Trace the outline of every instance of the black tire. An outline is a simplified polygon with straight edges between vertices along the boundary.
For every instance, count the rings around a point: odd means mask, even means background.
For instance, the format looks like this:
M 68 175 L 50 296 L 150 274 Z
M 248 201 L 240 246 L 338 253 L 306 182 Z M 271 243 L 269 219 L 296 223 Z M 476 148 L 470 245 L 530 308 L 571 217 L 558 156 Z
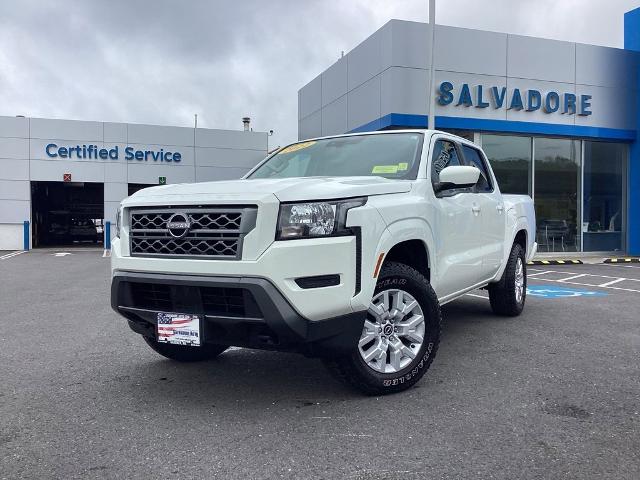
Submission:
M 525 252 L 521 245 L 515 243 L 511 250 L 507 264 L 502 276 L 498 282 L 489 284 L 488 288 L 491 307 L 494 313 L 504 316 L 517 316 L 521 314 L 523 310 L 526 298 L 527 276 L 526 269 Z M 518 262 L 521 262 L 523 274 L 523 288 L 519 300 L 516 291 L 516 273 Z
M 404 264 L 393 262 L 389 262 L 384 264 L 379 276 L 374 295 L 382 291 L 390 289 L 401 289 L 408 293 L 416 299 L 423 313 L 425 326 L 423 342 L 414 359 L 408 365 L 394 373 L 381 373 L 368 366 L 362 357 L 357 344 L 350 354 L 336 358 L 324 358 L 323 361 L 333 376 L 368 395 L 381 395 L 399 392 L 412 387 L 426 372 L 435 358 L 439 343 L 441 330 L 441 312 L 437 296 L 426 278 L 416 270 Z
M 178 362 L 196 362 L 209 360 L 214 358 L 223 353 L 229 347 L 224 345 L 204 344 L 199 347 L 178 345 L 157 342 L 154 338 L 143 337 L 146 343 L 156 352 L 165 357 Z

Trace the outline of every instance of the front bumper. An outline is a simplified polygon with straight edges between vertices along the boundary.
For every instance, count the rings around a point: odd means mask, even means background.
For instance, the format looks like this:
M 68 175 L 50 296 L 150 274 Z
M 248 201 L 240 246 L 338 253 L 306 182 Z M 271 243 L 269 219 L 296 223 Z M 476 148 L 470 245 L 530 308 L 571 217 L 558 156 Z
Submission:
M 309 355 L 322 355 L 330 353 L 345 353 L 354 348 L 361 333 L 366 311 L 349 313 L 322 320 L 309 320 L 298 313 L 274 285 L 264 278 L 158 274 L 127 272 L 117 272 L 113 275 L 111 290 L 111 304 L 113 309 L 127 319 L 133 331 L 154 339 L 157 312 L 189 313 L 201 315 L 203 319 L 202 334 L 204 342 L 254 348 L 302 352 Z
M 123 251 L 127 244 L 121 239 L 115 239 L 112 243 L 111 264 L 113 277 L 119 272 L 141 272 L 154 274 L 191 275 L 217 277 L 252 277 L 268 279 L 295 309 L 300 315 L 311 320 L 319 320 L 347 314 L 368 308 L 368 300 L 355 308 L 352 303 L 357 293 L 360 274 L 359 261 L 357 257 L 358 241 L 355 236 L 320 238 L 273 242 L 256 260 L 224 260 L 189 258 L 152 258 L 131 256 Z M 322 275 L 339 275 L 339 283 L 328 287 L 304 289 L 295 281 L 302 277 L 324 276 Z

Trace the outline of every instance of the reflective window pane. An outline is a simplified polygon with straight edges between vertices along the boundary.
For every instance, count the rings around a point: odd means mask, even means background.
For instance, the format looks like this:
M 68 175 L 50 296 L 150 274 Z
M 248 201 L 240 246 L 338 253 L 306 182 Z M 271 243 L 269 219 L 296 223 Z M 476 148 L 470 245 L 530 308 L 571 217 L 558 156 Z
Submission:
M 492 135 L 482 134 L 482 146 L 497 179 L 501 193 L 520 194 L 531 194 L 530 188 L 531 180 L 531 137 L 499 135 Z
M 537 240 L 540 252 L 555 252 L 576 251 L 580 248 L 578 232 L 578 204 L 580 165 L 580 141 L 576 140 L 545 138 L 534 138 L 535 162 L 535 206 L 537 222 Z
M 480 177 L 476 186 L 476 191 L 481 192 L 490 192 L 493 190 L 487 168 L 483 159 L 479 151 L 475 148 L 470 147 L 464 144 L 462 147 L 464 157 L 467 165 L 472 165 L 477 167 L 480 171 Z
M 438 129 L 438 130 L 453 134 L 463 138 L 472 142 L 474 141 L 474 133 L 473 131 L 457 129 Z
M 623 181 L 627 152 L 627 147 L 623 144 L 587 141 L 584 146 L 583 227 L 583 251 L 614 251 L 622 249 L 623 221 L 623 193 L 624 185 Z

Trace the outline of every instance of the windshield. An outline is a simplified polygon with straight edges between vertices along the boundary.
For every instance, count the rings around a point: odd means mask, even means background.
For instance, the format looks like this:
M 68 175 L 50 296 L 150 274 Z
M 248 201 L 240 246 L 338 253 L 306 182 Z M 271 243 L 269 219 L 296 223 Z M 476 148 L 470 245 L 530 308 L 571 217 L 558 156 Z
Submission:
M 379 176 L 392 179 L 415 179 L 417 175 L 421 146 L 423 137 L 422 133 L 384 133 L 386 134 L 364 135 L 332 138 L 301 142 L 287 146 L 271 157 L 247 178 L 282 178 L 328 176 Z

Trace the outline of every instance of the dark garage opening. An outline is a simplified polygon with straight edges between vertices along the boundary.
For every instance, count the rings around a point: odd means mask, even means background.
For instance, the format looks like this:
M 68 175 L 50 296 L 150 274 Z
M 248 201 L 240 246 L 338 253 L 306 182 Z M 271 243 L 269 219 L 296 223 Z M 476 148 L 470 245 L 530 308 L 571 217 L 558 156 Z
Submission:
M 130 196 L 142 189 L 149 187 L 155 186 L 158 184 L 145 184 L 133 183 L 129 183 L 128 186 L 128 196 Z
M 34 247 L 39 247 L 85 245 L 103 244 L 104 184 L 100 183 L 76 182 L 31 182 L 32 216 L 32 241 Z

